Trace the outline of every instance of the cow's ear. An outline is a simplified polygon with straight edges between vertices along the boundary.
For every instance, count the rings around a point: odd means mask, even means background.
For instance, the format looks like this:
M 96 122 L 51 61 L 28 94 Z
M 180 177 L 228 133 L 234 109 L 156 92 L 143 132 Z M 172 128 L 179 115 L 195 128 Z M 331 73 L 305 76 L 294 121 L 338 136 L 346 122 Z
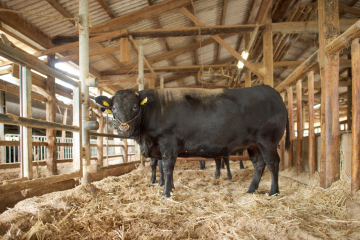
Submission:
M 111 109 L 113 105 L 112 103 L 112 99 L 109 98 L 105 96 L 99 96 L 95 97 L 95 103 L 100 106 L 100 109 L 103 113 L 106 110 L 110 110 L 111 112 L 110 108 Z
M 145 105 L 147 103 L 148 99 L 146 96 L 145 98 L 141 100 L 140 105 Z

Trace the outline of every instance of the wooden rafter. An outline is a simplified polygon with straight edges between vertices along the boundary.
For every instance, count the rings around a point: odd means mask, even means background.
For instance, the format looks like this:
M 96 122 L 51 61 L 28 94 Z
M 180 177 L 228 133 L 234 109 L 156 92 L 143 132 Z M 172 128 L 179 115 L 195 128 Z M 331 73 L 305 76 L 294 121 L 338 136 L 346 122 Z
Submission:
M 261 79 L 263 79 L 263 73 L 259 72 L 261 71 L 251 63 L 244 59 L 242 57 L 239 53 L 230 46 L 223 40 L 217 35 L 212 35 L 210 36 L 226 49 L 235 57 L 240 61 L 244 63 L 244 65 L 248 68 L 254 73 Z M 186 9 L 184 8 L 180 8 L 181 13 L 182 12 L 194 22 L 197 24 L 201 27 L 205 26 L 207 26 L 203 23 Z
M 220 24 L 220 25 L 224 25 L 225 24 L 226 14 L 227 10 L 228 0 L 223 0 L 222 13 Z M 222 45 L 218 44 L 217 49 L 217 56 L 216 61 L 219 61 L 220 59 L 221 50 L 221 46 Z
M 106 12 L 109 16 L 112 19 L 116 18 L 115 16 L 107 4 L 105 0 L 96 0 Z
M 168 0 L 161 3 L 142 9 L 135 11 L 120 17 L 118 17 L 107 22 L 95 26 L 91 29 L 91 33 L 100 33 L 109 32 L 121 29 L 138 22 L 148 19 L 153 18 L 153 17 L 187 5 L 199 0 Z
M 74 18 L 70 13 L 59 4 L 57 0 L 45 0 L 54 8 L 62 15 L 66 18 Z M 71 24 L 75 26 L 75 21 L 71 19 L 69 19 L 69 21 Z

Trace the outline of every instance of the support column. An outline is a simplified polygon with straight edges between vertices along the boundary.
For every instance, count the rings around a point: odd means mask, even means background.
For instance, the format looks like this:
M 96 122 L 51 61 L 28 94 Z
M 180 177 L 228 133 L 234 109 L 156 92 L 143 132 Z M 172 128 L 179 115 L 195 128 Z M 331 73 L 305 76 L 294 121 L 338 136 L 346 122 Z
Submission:
M 285 163 L 284 162 L 285 144 L 285 134 L 284 134 L 280 142 L 280 146 L 279 155 L 280 159 L 279 170 L 282 171 L 284 170 Z M 280 93 L 280 94 L 282 98 L 283 102 L 285 102 L 285 92 L 284 92 Z
M 97 137 L 97 158 L 98 164 L 100 167 L 104 167 L 103 156 L 104 156 L 103 149 L 104 148 L 103 143 L 103 137 Z M 97 118 L 99 125 L 98 133 L 103 133 L 104 131 L 104 119 L 103 115 L 102 115 Z
M 309 178 L 312 178 L 314 175 L 316 167 L 315 148 L 315 142 L 314 121 L 314 71 L 310 71 L 308 75 L 308 103 L 309 111 L 308 109 L 309 119 L 309 158 L 308 162 L 309 170 Z
M 26 177 L 30 180 L 33 179 L 33 170 L 32 157 L 33 159 L 32 152 L 32 128 L 30 127 L 20 126 L 20 134 L 21 142 L 20 140 L 21 164 L 21 177 Z M 20 95 L 20 117 L 31 118 L 32 116 L 31 101 L 32 103 L 31 94 L 31 84 L 32 86 L 31 70 L 27 67 L 21 67 Z
M 160 80 L 160 89 L 164 89 L 164 80 L 163 75 L 161 75 Z
M 127 139 L 123 139 L 124 145 L 123 151 L 124 149 L 123 155 L 123 159 L 124 163 L 127 162 L 128 162 L 128 144 Z
M 245 88 L 247 87 L 251 87 L 251 73 L 250 69 L 249 69 L 245 67 Z M 250 40 L 250 33 L 246 33 L 244 34 L 245 42 L 245 46 L 249 46 Z M 253 34 L 255 34 L 254 32 Z M 247 50 L 246 48 L 245 50 Z
M 287 169 L 292 168 L 293 164 L 293 138 L 294 134 L 293 127 L 293 91 L 292 87 L 288 87 L 287 89 L 288 101 L 288 111 L 289 123 L 290 141 L 290 148 L 287 153 L 288 153 L 288 160 L 284 167 Z
M 301 80 L 298 80 L 296 84 L 296 88 L 297 108 L 297 143 L 296 158 L 297 170 L 297 174 L 303 173 L 302 172 L 302 164 L 301 166 L 302 158 L 302 148 L 303 132 L 302 107 L 302 85 Z
M 5 93 L 4 91 L 0 91 L 0 112 L 1 114 L 5 114 Z M 6 163 L 6 151 L 5 146 L 0 146 L 0 163 Z M 4 124 L 1 123 L 0 126 L 0 139 L 1 141 L 5 140 L 5 133 Z
M 57 158 L 56 135 L 56 130 L 50 129 L 46 129 L 46 136 L 48 144 L 46 153 L 47 155 L 46 164 L 47 162 L 47 167 L 46 176 L 51 176 L 57 174 L 57 163 L 56 165 Z M 47 78 L 45 89 L 51 98 L 46 104 L 46 121 L 52 122 L 56 122 L 56 111 L 57 109 L 55 92 L 56 92 L 55 78 L 48 75 Z M 55 55 L 48 55 L 47 62 L 49 67 L 55 68 Z
M 138 56 L 139 62 L 138 61 L 139 67 L 139 72 L 138 87 L 139 91 L 144 90 L 144 71 L 143 54 L 143 46 L 139 46 L 139 58 Z M 145 164 L 144 157 L 141 155 L 140 146 L 139 147 L 139 155 L 141 163 L 141 167 L 142 165 L 144 168 Z
M 352 61 L 352 97 L 353 95 L 352 104 L 352 142 L 351 165 L 351 191 L 354 195 L 360 188 L 360 50 L 359 37 L 353 40 L 351 47 Z
M 271 10 L 271 6 L 269 10 L 267 13 L 265 24 L 265 29 L 263 32 L 263 58 L 265 71 L 264 80 L 264 84 L 274 87 L 273 82 L 273 38 L 272 29 Z
M 318 3 L 319 41 L 319 60 L 321 80 L 321 131 L 322 139 L 320 171 L 320 186 L 326 188 L 330 187 L 333 182 L 339 179 L 340 175 L 340 168 L 339 164 L 340 152 L 340 141 L 339 118 L 338 86 L 339 84 L 339 54 L 327 55 L 325 53 L 325 47 L 331 40 L 339 35 L 339 28 L 338 1 L 326 0 L 319 0 Z
M 84 152 L 85 164 L 83 168 L 83 173 L 82 184 L 91 184 L 91 176 L 88 170 L 90 167 L 90 136 L 89 131 L 85 128 L 87 120 L 89 122 L 89 88 L 84 81 L 89 77 L 89 0 L 79 0 L 79 17 L 80 21 L 79 28 L 79 64 L 80 74 L 79 78 L 81 82 L 81 91 L 83 95 L 82 116 L 82 145 Z
M 63 122 L 62 120 L 63 125 L 67 125 L 67 116 L 68 110 L 69 109 L 65 108 L 63 114 Z M 66 131 L 62 131 L 61 136 L 61 143 L 65 143 L 66 135 Z M 61 146 L 60 149 L 60 159 L 64 159 L 64 146 Z

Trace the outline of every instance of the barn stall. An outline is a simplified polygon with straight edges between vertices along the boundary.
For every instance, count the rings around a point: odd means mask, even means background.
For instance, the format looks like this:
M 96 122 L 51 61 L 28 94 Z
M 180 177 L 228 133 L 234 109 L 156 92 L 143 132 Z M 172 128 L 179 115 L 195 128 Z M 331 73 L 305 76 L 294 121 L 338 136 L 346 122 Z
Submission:
M 359 23 L 360 7 L 356 1 L 330 1 L 306 2 L 283 0 L 270 1 L 266 0 L 242 1 L 221 0 L 109 1 L 100 0 L 60 1 L 52 0 L 12 1 L 0 0 L 0 7 L 0 132 L 0 178 L 3 182 L 0 186 L 0 234 L 5 238 L 156 238 L 315 239 L 319 238 L 356 239 L 360 236 L 359 197 L 360 178 L 359 149 Z M 280 141 L 278 152 L 280 157 L 280 196 L 267 196 L 271 177 L 266 171 L 255 195 L 245 194 L 254 171 L 250 161 L 245 162 L 246 170 L 240 170 L 237 163 L 231 163 L 233 180 L 214 179 L 214 166 L 212 159 L 208 159 L 206 171 L 200 171 L 191 158 L 179 160 L 175 169 L 175 190 L 171 198 L 160 201 L 161 187 L 149 184 L 150 170 L 135 141 L 119 138 L 112 127 L 112 115 L 102 113 L 92 100 L 96 95 L 105 94 L 110 96 L 120 89 L 173 88 L 245 88 L 262 84 L 270 85 L 281 94 L 289 114 L 291 146 L 289 151 L 285 151 L 285 139 Z M 236 160 L 249 160 L 245 150 L 243 157 L 231 156 Z

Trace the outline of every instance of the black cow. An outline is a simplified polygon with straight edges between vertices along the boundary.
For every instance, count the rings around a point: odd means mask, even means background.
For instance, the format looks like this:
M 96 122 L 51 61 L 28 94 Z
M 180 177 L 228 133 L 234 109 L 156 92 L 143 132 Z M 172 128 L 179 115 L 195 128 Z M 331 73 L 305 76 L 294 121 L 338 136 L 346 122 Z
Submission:
M 286 150 L 290 144 L 288 129 L 289 125 L 287 111 L 282 99 L 276 91 L 269 86 L 262 85 L 254 87 L 241 89 L 165 89 L 161 90 L 147 89 L 137 93 L 132 90 L 118 90 L 111 99 L 104 96 L 99 96 L 94 99 L 104 109 L 111 109 L 116 120 L 115 127 L 122 138 L 133 138 L 141 145 L 141 153 L 146 157 L 161 159 L 165 175 L 165 186 L 162 194 L 163 198 L 169 197 L 173 184 L 173 171 L 177 157 L 193 157 L 220 158 L 247 149 L 255 171 L 248 193 L 252 193 L 257 189 L 265 167 L 268 166 L 272 179 L 270 195 L 279 193 L 278 183 L 279 157 L 276 148 L 286 129 Z

